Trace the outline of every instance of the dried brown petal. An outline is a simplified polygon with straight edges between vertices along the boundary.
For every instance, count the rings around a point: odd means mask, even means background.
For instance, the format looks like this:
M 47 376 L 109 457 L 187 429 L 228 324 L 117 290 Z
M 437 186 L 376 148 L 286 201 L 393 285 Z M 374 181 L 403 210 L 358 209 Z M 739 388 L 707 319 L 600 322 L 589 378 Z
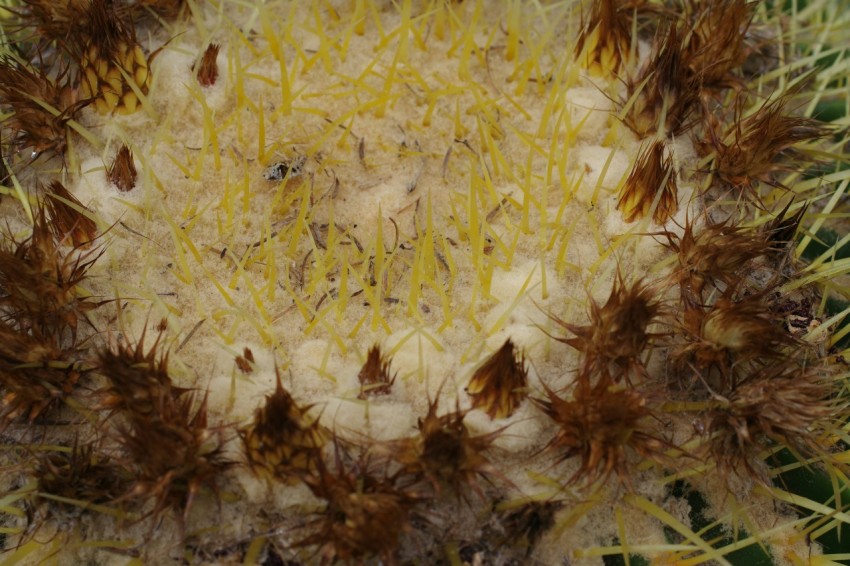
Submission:
M 583 354 L 583 368 L 579 373 L 580 378 L 588 378 L 597 374 L 605 381 L 621 381 L 624 377 L 628 382 L 633 369 L 642 375 L 644 372 L 640 357 L 652 338 L 648 330 L 649 326 L 662 310 L 659 304 L 654 298 L 652 291 L 639 281 L 628 285 L 618 276 L 606 303 L 601 306 L 595 301 L 590 300 L 590 325 L 582 326 L 566 322 L 553 315 L 549 315 L 556 323 L 574 334 L 574 338 L 563 337 L 554 339 L 571 346 Z
M 86 247 L 97 237 L 97 227 L 95 221 L 85 213 L 90 211 L 59 182 L 55 181 L 49 185 L 47 194 L 49 198 L 46 203 L 51 217 L 51 227 L 57 240 L 61 243 L 67 243 L 75 247 Z
M 790 447 L 803 456 L 826 452 L 815 431 L 816 426 L 826 424 L 838 414 L 839 402 L 835 397 L 835 387 L 828 368 L 813 367 L 804 369 L 791 365 L 776 365 L 760 371 L 739 385 L 726 397 L 719 397 L 719 405 L 710 412 L 708 431 L 711 435 L 707 449 L 723 473 L 745 474 L 767 485 L 772 485 L 760 455 L 770 442 L 776 442 Z
M 206 49 L 203 54 L 197 69 L 197 76 L 199 84 L 206 87 L 214 85 L 216 83 L 219 73 L 217 58 L 220 49 L 220 45 L 212 42 Z
M 107 171 L 107 179 L 121 191 L 126 192 L 132 190 L 135 186 L 137 178 L 137 173 L 132 152 L 126 144 L 122 144 L 112 164 Z
M 506 418 L 512 415 L 518 406 L 527 397 L 527 372 L 524 355 L 517 355 L 516 348 L 509 338 L 499 350 L 492 355 L 475 371 L 466 390 L 472 399 L 472 408 L 481 408 L 493 419 Z
M 589 18 L 579 34 L 575 48 L 575 57 L 582 60 L 582 64 L 592 75 L 601 76 L 616 76 L 628 54 L 631 43 L 632 13 L 630 8 L 618 9 L 616 0 L 597 0 L 593 4 Z
M 672 156 L 666 154 L 664 142 L 656 141 L 639 153 L 631 173 L 621 188 L 617 209 L 621 211 L 626 222 L 633 222 L 641 219 L 652 213 L 653 221 L 660 226 L 665 223 L 678 211 L 678 189 L 675 171 L 673 167 Z
M 391 374 L 390 369 L 390 364 L 391 360 L 384 357 L 381 354 L 379 346 L 375 345 L 369 350 L 366 361 L 358 374 L 358 379 L 361 385 L 361 389 L 358 398 L 363 400 L 369 396 L 389 395 L 392 386 L 395 381 L 397 374 Z
M 319 425 L 318 420 L 307 415 L 309 407 L 302 409 L 283 387 L 278 374 L 276 392 L 266 397 L 265 405 L 256 410 L 253 423 L 246 429 L 240 432 L 249 466 L 256 472 L 261 472 L 269 477 L 288 483 L 295 483 L 306 474 L 314 472 L 322 457 L 322 448 L 327 441 L 328 435 L 325 429 Z
M 614 472 L 621 483 L 629 484 L 628 452 L 632 451 L 644 458 L 649 458 L 661 462 L 665 461 L 664 450 L 668 447 L 666 443 L 644 429 L 646 419 L 651 416 L 644 397 L 633 389 L 614 389 L 603 383 L 591 387 L 580 384 L 575 388 L 573 401 L 564 400 L 546 386 L 547 400 L 536 399 L 535 403 L 559 426 L 555 436 L 548 444 L 548 449 L 558 454 L 562 461 L 577 456 L 580 460 L 580 467 L 567 481 L 568 485 L 582 480 L 587 486 L 606 479 Z

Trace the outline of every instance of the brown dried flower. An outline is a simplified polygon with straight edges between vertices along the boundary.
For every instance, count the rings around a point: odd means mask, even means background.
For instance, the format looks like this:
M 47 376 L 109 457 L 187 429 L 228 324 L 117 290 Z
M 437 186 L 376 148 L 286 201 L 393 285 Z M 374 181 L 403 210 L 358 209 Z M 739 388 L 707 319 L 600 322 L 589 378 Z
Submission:
M 554 338 L 571 346 L 583 354 L 583 364 L 580 376 L 600 375 L 604 381 L 620 381 L 624 376 L 628 382 L 630 373 L 634 370 L 641 374 L 645 373 L 640 358 L 652 337 L 647 328 L 659 314 L 661 309 L 650 288 L 638 281 L 627 286 L 618 274 L 607 302 L 601 306 L 595 301 L 590 301 L 590 324 L 585 326 L 576 325 L 549 314 L 556 323 L 574 334 L 573 338 Z
M 120 500 L 153 499 L 155 503 L 151 514 L 155 519 L 168 509 L 182 511 L 181 519 L 185 521 L 199 491 L 206 485 L 216 492 L 219 476 L 233 464 L 224 455 L 225 439 L 222 430 L 208 428 L 206 395 L 198 402 L 189 390 L 174 386 L 168 372 L 167 353 L 160 355 L 157 350 L 158 341 L 145 353 L 143 335 L 136 347 L 120 346 L 115 350 L 105 350 L 99 354 L 99 370 L 109 381 L 105 406 L 120 411 L 125 421 L 117 427 L 118 440 L 129 455 L 129 462 L 135 469 L 135 480 L 131 489 Z
M 395 381 L 397 374 L 391 376 L 390 367 L 391 360 L 384 357 L 381 354 L 379 346 L 375 345 L 369 350 L 366 361 L 359 372 L 358 377 L 361 387 L 358 399 L 364 399 L 369 396 L 388 395 L 392 386 Z
M 363 563 L 365 559 L 377 557 L 385 564 L 397 564 L 397 553 L 402 535 L 411 530 L 410 520 L 413 506 L 419 497 L 415 491 L 398 486 L 397 476 L 387 476 L 385 468 L 375 469 L 367 456 L 362 454 L 356 458 L 349 455 L 341 455 L 339 442 L 335 442 L 336 454 L 336 470 L 332 471 L 322 462 L 318 463 L 317 470 L 305 477 L 305 481 L 316 496 L 325 500 L 327 505 L 313 523 L 317 528 L 312 535 L 298 542 L 297 546 L 317 546 L 318 564 Z
M 276 390 L 272 395 L 268 395 L 264 405 L 256 410 L 253 424 L 240 432 L 249 466 L 256 472 L 263 472 L 267 477 L 291 484 L 296 483 L 309 473 L 314 473 L 318 464 L 322 459 L 322 449 L 328 438 L 328 432 L 318 423 L 318 419 L 309 417 L 307 413 L 309 407 L 301 408 L 283 387 L 278 373 Z
M 673 274 L 680 287 L 685 301 L 690 304 L 701 304 L 703 292 L 707 285 L 732 287 L 741 279 L 739 273 L 750 261 L 767 253 L 771 248 L 763 233 L 740 226 L 734 226 L 731 220 L 709 223 L 701 227 L 696 227 L 692 221 L 688 220 L 681 236 L 671 232 L 663 232 L 667 239 L 667 246 L 678 255 L 680 269 Z
M 708 444 L 708 450 L 722 472 L 741 475 L 745 473 L 757 481 L 770 485 L 766 467 L 760 454 L 772 441 L 788 446 L 804 456 L 825 452 L 814 429 L 820 424 L 826 424 L 836 416 L 839 402 L 835 399 L 836 389 L 827 369 L 818 367 L 801 368 L 791 364 L 778 364 L 759 371 L 735 387 L 728 396 L 716 396 L 719 405 L 710 411 L 707 432 L 711 434 Z
M 634 167 L 620 190 L 620 195 L 617 206 L 626 222 L 633 222 L 641 219 L 652 213 L 653 221 L 660 226 L 666 223 L 678 209 L 678 187 L 671 155 L 666 155 L 665 146 L 662 141 L 656 140 L 647 148 L 641 150 L 637 157 Z
M 656 39 L 653 53 L 635 77 L 627 81 L 628 104 L 623 121 L 638 137 L 645 138 L 659 132 L 666 136 L 679 135 L 693 125 L 689 117 L 690 112 L 699 99 L 699 85 L 690 72 L 684 59 L 682 38 L 675 25 L 671 24 L 665 34 L 659 34 Z
M 729 291 L 712 306 L 706 309 L 700 306 L 690 306 L 685 310 L 683 327 L 685 331 L 687 342 L 670 353 L 671 362 L 681 367 L 689 365 L 696 370 L 703 372 L 703 379 L 712 378 L 711 369 L 719 371 L 720 384 L 710 384 L 725 392 L 729 386 L 734 388 L 738 380 L 737 374 L 748 369 L 753 364 L 761 364 L 786 358 L 788 347 L 795 345 L 795 340 L 785 329 L 780 318 L 764 301 L 764 292 L 735 300 L 733 291 Z
M 574 52 L 577 59 L 581 59 L 583 65 L 592 75 L 601 76 L 616 75 L 629 53 L 631 42 L 632 12 L 628 8 L 618 9 L 618 3 L 613 0 L 598 0 L 593 3 L 590 16 L 578 36 Z
M 86 247 L 97 237 L 97 226 L 93 219 L 85 213 L 89 210 L 58 181 L 54 181 L 48 187 L 46 205 L 50 213 L 51 225 L 56 240 L 61 244 L 69 244 L 74 247 Z
M 76 441 L 69 451 L 50 452 L 40 458 L 35 468 L 34 474 L 38 482 L 38 491 L 85 503 L 103 504 L 117 500 L 128 491 L 131 483 L 131 474 L 107 456 L 100 455 L 96 441 L 80 445 Z
M 557 453 L 561 461 L 577 456 L 580 460 L 579 469 L 566 481 L 568 485 L 582 480 L 589 486 L 600 480 L 606 480 L 613 471 L 623 485 L 629 483 L 628 450 L 642 457 L 660 461 L 665 461 L 663 452 L 669 444 L 644 430 L 644 421 L 652 414 L 643 395 L 632 389 L 613 389 L 604 382 L 591 387 L 582 379 L 574 391 L 573 401 L 564 400 L 546 386 L 547 400 L 533 400 L 554 422 L 559 427 L 556 434 L 546 448 Z
M 458 497 L 464 496 L 464 488 L 470 488 L 483 498 L 485 497 L 476 477 L 499 475 L 496 469 L 483 454 L 501 432 L 501 430 L 485 435 L 471 436 L 464 422 L 465 412 L 457 410 L 438 417 L 438 400 L 431 402 L 427 415 L 418 422 L 419 434 L 416 436 L 392 441 L 383 446 L 388 452 L 401 466 L 402 473 L 411 475 L 418 479 L 425 479 L 439 495 L 443 485 L 449 486 Z
M 750 50 L 746 42 L 746 34 L 753 17 L 755 4 L 747 0 L 721 0 L 710 3 L 701 2 L 697 0 L 687 0 L 685 4 L 685 15 L 690 31 L 686 36 L 683 56 L 689 70 L 703 89 L 723 87 L 733 82 L 731 73 L 742 65 L 748 57 Z
M 756 188 L 759 181 L 775 185 L 774 173 L 800 166 L 805 160 L 800 152 L 793 147 L 801 143 L 820 139 L 831 133 L 825 125 L 813 119 L 789 115 L 786 110 L 792 92 L 770 101 L 766 101 L 756 112 L 744 117 L 739 107 L 733 126 L 722 135 L 710 128 L 711 145 L 716 152 L 714 167 L 719 178 L 724 182 L 753 196 L 758 200 Z
M 137 178 L 137 172 L 133 158 L 132 152 L 126 144 L 122 144 L 112 164 L 107 171 L 107 177 L 108 181 L 117 187 L 120 191 L 125 192 L 132 190 L 135 186 Z
M 518 406 L 527 396 L 527 372 L 524 355 L 517 355 L 516 347 L 509 338 L 503 346 L 482 363 L 472 376 L 466 390 L 472 399 L 472 408 L 481 408 L 493 419 L 507 418 L 513 414 Z
M 79 101 L 76 91 L 71 87 L 67 71 L 62 71 L 54 78 L 49 77 L 45 71 L 15 60 L 8 55 L 0 57 L 0 105 L 7 107 L 14 113 L 3 122 L 11 130 L 11 146 L 15 152 L 30 148 L 34 157 L 47 151 L 58 155 L 64 155 L 67 143 L 67 124 L 89 101 Z
M 0 312 L 22 332 L 40 336 L 55 336 L 57 343 L 76 344 L 76 334 L 80 318 L 98 305 L 79 292 L 78 285 L 84 280 L 89 269 L 99 257 L 99 252 L 64 251 L 55 240 L 52 227 L 47 223 L 43 202 L 36 215 L 31 236 L 22 242 L 17 242 L 11 237 L 0 242 Z
M 197 71 L 197 78 L 200 85 L 206 87 L 214 85 L 218 78 L 219 72 L 217 61 L 217 57 L 220 49 L 220 45 L 212 42 L 205 50 L 201 58 L 199 65 L 193 65 L 193 70 Z

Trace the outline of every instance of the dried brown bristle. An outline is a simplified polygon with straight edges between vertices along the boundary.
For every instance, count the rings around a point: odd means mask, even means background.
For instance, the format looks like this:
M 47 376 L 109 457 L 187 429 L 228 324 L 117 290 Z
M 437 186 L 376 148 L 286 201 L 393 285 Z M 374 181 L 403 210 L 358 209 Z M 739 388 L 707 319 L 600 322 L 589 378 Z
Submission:
M 315 532 L 295 545 L 298 546 L 318 546 L 316 560 L 319 564 L 354 563 L 365 563 L 368 558 L 379 558 L 383 564 L 396 564 L 401 535 L 411 530 L 410 520 L 413 506 L 419 497 L 415 492 L 398 486 L 397 477 L 386 475 L 386 468 L 372 465 L 367 456 L 340 455 L 340 443 L 336 443 L 336 470 L 332 471 L 321 461 L 316 471 L 305 478 L 307 484 L 316 496 L 327 501 L 326 506 L 313 524 Z
M 438 495 L 444 485 L 449 486 L 458 497 L 465 496 L 465 488 L 470 488 L 484 499 L 484 495 L 478 482 L 478 476 L 495 476 L 499 475 L 495 467 L 489 461 L 484 454 L 502 430 L 485 435 L 471 436 L 464 422 L 465 412 L 457 410 L 438 417 L 438 400 L 430 403 L 427 415 L 418 421 L 419 434 L 415 437 L 401 439 L 389 442 L 386 446 L 392 456 L 402 467 L 402 472 L 427 481 Z
M 588 486 L 601 480 L 605 480 L 614 472 L 622 484 L 630 483 L 628 453 L 632 451 L 642 457 L 665 462 L 664 451 L 668 446 L 664 441 L 643 430 L 644 422 L 651 414 L 644 397 L 633 389 L 613 389 L 603 382 L 594 386 L 587 385 L 585 380 L 580 379 L 572 401 L 564 400 L 546 385 L 547 400 L 535 399 L 535 403 L 559 426 L 555 437 L 549 442 L 547 449 L 558 454 L 561 461 L 577 456 L 580 460 L 579 469 L 566 481 L 567 485 L 582 481 Z
M 674 367 L 690 367 L 701 372 L 703 381 L 722 392 L 735 387 L 739 373 L 746 371 L 755 363 L 760 364 L 782 359 L 787 355 L 787 349 L 795 344 L 795 340 L 785 329 L 780 318 L 764 300 L 764 293 L 736 299 L 731 289 L 708 308 L 696 305 L 688 305 L 683 315 L 683 328 L 687 342 L 671 350 L 670 357 Z
M 116 111 L 127 114 L 135 112 L 139 106 L 140 100 L 139 96 L 148 94 L 151 77 L 147 58 L 136 40 L 132 20 L 125 20 L 110 0 L 91 0 L 88 10 L 88 28 L 78 37 L 74 52 L 80 52 L 80 69 L 82 77 L 82 91 L 84 96 L 92 100 L 99 113 L 104 114 Z
M 34 474 L 38 482 L 38 491 L 76 501 L 97 504 L 109 503 L 118 499 L 126 493 L 130 486 L 131 480 L 130 471 L 123 468 L 106 455 L 98 454 L 99 450 L 94 442 L 79 445 L 75 443 L 69 452 L 59 451 L 47 453 L 40 458 L 35 468 Z
M 529 556 L 538 540 L 555 525 L 555 514 L 564 507 L 565 502 L 559 500 L 537 501 L 532 500 L 517 506 L 512 506 L 508 509 L 500 513 L 500 523 L 504 533 L 505 542 L 514 546 L 523 545 L 527 547 L 526 556 Z
M 391 360 L 382 356 L 379 346 L 375 345 L 370 348 L 367 358 L 358 375 L 361 388 L 358 399 L 364 399 L 370 396 L 388 395 L 396 378 L 396 374 L 391 375 L 390 366 Z
M 662 310 L 659 304 L 654 298 L 652 291 L 639 281 L 627 285 L 618 274 L 606 304 L 600 306 L 595 300 L 590 300 L 590 324 L 585 326 L 569 323 L 551 314 L 550 318 L 562 327 L 573 333 L 576 337 L 554 337 L 559 341 L 571 346 L 583 354 L 583 362 L 579 376 L 600 376 L 603 380 L 618 382 L 624 378 L 630 382 L 630 375 L 636 371 L 640 374 L 644 373 L 640 357 L 650 341 L 649 326 Z
M 0 397 L 0 432 L 19 417 L 31 422 L 57 405 L 74 391 L 82 374 L 81 370 L 72 360 L 69 352 L 61 347 L 55 336 L 42 334 L 37 328 L 25 330 L 13 326 L 0 318 Z
M 581 59 L 583 65 L 592 75 L 601 76 L 616 75 L 629 53 L 631 42 L 632 10 L 628 9 L 618 10 L 616 0 L 596 0 L 591 9 L 590 16 L 578 36 L 574 52 L 577 59 Z
M 193 70 L 196 71 L 199 84 L 206 87 L 214 85 L 217 80 L 219 73 L 217 59 L 221 45 L 215 43 L 211 43 L 204 52 L 201 58 L 199 65 L 193 65 Z
M 69 244 L 74 247 L 86 247 L 97 237 L 97 227 L 95 221 L 82 211 L 89 212 L 87 208 L 78 200 L 57 180 L 48 185 L 46 205 L 50 214 L 51 224 L 55 238 L 61 243 Z
M 481 408 L 493 419 L 506 418 L 512 415 L 518 406 L 527 396 L 527 372 L 524 355 L 518 355 L 515 346 L 509 338 L 499 350 L 492 355 L 475 371 L 466 389 L 472 400 L 472 408 Z
M 673 167 L 672 156 L 667 154 L 664 142 L 654 140 L 649 147 L 641 150 L 636 159 L 635 165 L 621 189 L 617 207 L 626 222 L 632 222 L 643 219 L 652 212 L 652 220 L 659 225 L 666 223 L 678 210 L 678 190 L 676 172 Z
M 687 0 L 685 4 L 685 18 L 688 22 L 689 31 L 684 38 L 685 45 L 683 56 L 689 70 L 703 89 L 714 89 L 734 84 L 732 72 L 742 66 L 750 52 L 745 37 L 753 16 L 755 3 L 745 0 L 724 0 L 708 3 L 697 0 Z
M 41 70 L 17 61 L 8 56 L 1 56 L 0 61 L 0 104 L 10 109 L 14 113 L 4 121 L 4 127 L 8 127 L 11 133 L 10 144 L 14 151 L 19 152 L 25 149 L 30 149 L 34 156 L 47 151 L 60 156 L 64 155 L 67 143 L 67 123 L 89 102 L 78 100 L 76 90 L 71 88 L 67 71 L 60 72 L 54 79 Z
M 137 173 L 132 152 L 126 144 L 122 144 L 116 155 L 112 164 L 107 171 L 107 179 L 121 191 L 126 192 L 132 190 L 135 186 L 137 178 Z
M 11 237 L 0 242 L 0 307 L 7 321 L 12 321 L 24 332 L 36 331 L 41 335 L 56 336 L 58 341 L 69 340 L 69 344 L 75 344 L 78 325 L 81 317 L 98 305 L 79 293 L 77 286 L 84 280 L 89 269 L 99 257 L 99 251 L 67 252 L 59 246 L 45 217 L 44 205 L 42 203 L 37 211 L 31 236 L 22 242 L 17 242 Z
M 327 431 L 318 423 L 318 419 L 308 416 L 307 411 L 309 407 L 302 409 L 284 388 L 278 373 L 276 391 L 267 397 L 264 405 L 256 410 L 253 423 L 247 428 L 240 432 L 249 466 L 257 473 L 261 473 L 267 477 L 288 483 L 296 483 L 307 474 L 315 472 L 318 464 L 322 458 L 322 449 L 329 437 Z
M 206 395 L 198 402 L 189 390 L 174 386 L 168 372 L 167 353 L 158 354 L 158 341 L 145 353 L 144 335 L 135 347 L 123 346 L 101 352 L 99 356 L 99 372 L 108 378 L 110 385 L 106 392 L 105 406 L 119 412 L 125 419 L 117 426 L 118 440 L 129 455 L 129 462 L 135 470 L 135 480 L 131 489 L 123 498 L 129 500 L 154 499 L 153 517 L 157 518 L 167 509 L 180 510 L 182 522 L 186 519 L 198 492 L 204 485 L 216 491 L 219 476 L 233 464 L 224 455 L 223 447 L 225 442 L 222 431 L 208 428 Z
M 36 42 L 35 53 L 48 52 L 50 47 L 65 48 L 71 35 L 86 27 L 87 23 L 89 0 L 67 0 L 63 1 L 47 0 L 21 0 L 21 5 L 17 7 L 6 7 L 15 17 L 10 27 L 23 32 L 22 42 Z
M 739 273 L 750 261 L 769 252 L 771 248 L 763 234 L 751 229 L 733 225 L 731 220 L 710 223 L 698 227 L 689 219 L 685 224 L 684 229 L 681 235 L 670 232 L 662 233 L 667 239 L 666 246 L 677 254 L 680 267 L 673 275 L 681 290 L 683 301 L 692 304 L 703 304 L 703 292 L 708 285 L 710 290 L 719 285 L 732 288 L 740 279 Z
M 253 372 L 253 365 L 255 361 L 254 359 L 253 352 L 247 347 L 245 347 L 242 355 L 236 356 L 235 361 L 237 367 L 243 374 L 248 374 Z
M 718 397 L 717 407 L 711 410 L 706 432 L 711 435 L 708 444 L 708 450 L 723 474 L 733 473 L 741 476 L 746 475 L 768 486 L 772 486 L 765 463 L 760 458 L 761 452 L 773 442 L 790 447 L 802 456 L 824 453 L 823 445 L 818 439 L 815 427 L 828 424 L 838 414 L 839 402 L 835 398 L 835 385 L 830 379 L 829 368 L 816 367 L 802 368 L 792 364 L 781 364 L 762 369 L 735 387 L 728 395 Z
M 800 167 L 806 160 L 800 152 L 794 149 L 797 144 L 822 139 L 831 132 L 825 125 L 811 118 L 788 115 L 787 110 L 790 93 L 766 102 L 755 112 L 745 118 L 739 108 L 733 127 L 721 133 L 710 130 L 711 145 L 716 152 L 714 168 L 720 180 L 750 196 L 759 202 L 756 190 L 759 181 L 775 185 L 774 173 Z
M 693 121 L 689 118 L 692 108 L 699 99 L 699 86 L 688 70 L 682 54 L 682 39 L 675 25 L 671 24 L 666 33 L 657 35 L 653 53 L 635 77 L 627 80 L 627 91 L 630 105 L 626 111 L 623 119 L 625 124 L 639 137 L 644 138 L 660 132 L 667 137 L 679 135 L 693 125 Z

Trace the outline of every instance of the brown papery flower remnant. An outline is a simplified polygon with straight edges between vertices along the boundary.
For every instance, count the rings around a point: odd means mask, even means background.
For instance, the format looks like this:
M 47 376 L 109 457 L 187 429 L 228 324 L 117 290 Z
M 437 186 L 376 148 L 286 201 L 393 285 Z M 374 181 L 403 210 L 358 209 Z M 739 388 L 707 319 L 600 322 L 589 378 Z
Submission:
M 573 333 L 575 337 L 553 337 L 559 341 L 569 345 L 583 354 L 583 363 L 579 378 L 599 375 L 606 381 L 620 382 L 624 377 L 629 382 L 631 372 L 644 373 L 640 357 L 650 341 L 649 326 L 661 311 L 660 305 L 654 298 L 651 289 L 639 281 L 627 284 L 618 276 L 606 303 L 602 305 L 590 299 L 590 324 L 583 326 L 567 322 L 553 315 L 549 315 L 557 324 Z
M 261 472 L 267 477 L 289 484 L 295 484 L 308 473 L 313 473 L 322 457 L 322 448 L 328 439 L 328 435 L 324 428 L 320 426 L 317 419 L 309 417 L 306 411 L 310 408 L 301 408 L 284 388 L 278 374 L 276 391 L 266 397 L 265 404 L 256 410 L 253 423 L 247 428 L 240 432 L 249 466 L 256 472 Z
M 589 18 L 578 36 L 574 52 L 577 59 L 581 59 L 582 64 L 592 75 L 601 76 L 616 75 L 622 66 L 623 62 L 628 56 L 631 43 L 631 29 L 632 21 L 630 9 L 618 9 L 616 0 L 597 0 L 593 5 Z
M 671 155 L 667 155 L 664 142 L 656 141 L 639 153 L 632 171 L 621 188 L 617 207 L 626 222 L 633 222 L 641 219 L 652 213 L 652 220 L 659 225 L 663 225 L 678 211 L 678 188 Z
M 107 171 L 107 179 L 122 192 L 128 192 L 134 188 L 137 178 L 137 171 L 134 164 L 132 152 L 126 144 L 122 144 L 112 164 Z
M 199 65 L 193 65 L 193 70 L 197 71 L 197 78 L 200 85 L 206 87 L 214 85 L 218 79 L 219 71 L 217 62 L 217 58 L 220 49 L 220 45 L 212 42 L 205 50 L 201 58 Z
M 377 396 L 389 394 L 392 386 L 396 378 L 396 373 L 391 376 L 390 367 L 391 360 L 381 355 L 380 347 L 376 345 L 369 349 L 366 361 L 362 367 L 358 375 L 358 379 L 361 385 L 361 389 L 358 398 L 363 399 L 369 396 Z
M 55 181 L 48 186 L 46 205 L 50 213 L 51 227 L 57 241 L 77 247 L 87 246 L 94 240 L 97 234 L 97 225 L 89 215 L 90 211 L 59 182 Z
M 518 406 L 527 397 L 527 372 L 524 355 L 518 355 L 515 346 L 509 338 L 499 350 L 493 354 L 475 371 L 466 389 L 472 400 L 472 408 L 481 408 L 493 419 L 507 418 L 513 414 Z
M 558 455 L 561 461 L 576 457 L 580 460 L 579 469 L 566 481 L 569 485 L 581 480 L 587 485 L 591 485 L 615 473 L 622 484 L 630 484 L 628 456 L 629 451 L 657 461 L 664 461 L 664 451 L 668 444 L 643 429 L 644 423 L 652 414 L 643 396 L 634 389 L 616 389 L 602 383 L 592 386 L 587 385 L 585 380 L 579 380 L 579 385 L 575 388 L 573 400 L 564 400 L 546 385 L 547 400 L 535 399 L 535 403 L 547 414 L 558 427 L 555 437 L 550 441 L 547 448 Z

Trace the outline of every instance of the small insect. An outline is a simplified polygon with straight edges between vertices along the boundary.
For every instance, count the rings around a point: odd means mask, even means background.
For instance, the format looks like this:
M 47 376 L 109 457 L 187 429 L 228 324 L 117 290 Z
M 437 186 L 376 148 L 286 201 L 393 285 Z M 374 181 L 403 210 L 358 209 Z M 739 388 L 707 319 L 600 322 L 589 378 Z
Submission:
M 282 160 L 274 163 L 265 169 L 262 176 L 268 181 L 272 181 L 276 182 L 281 181 L 288 177 L 290 179 L 300 176 L 303 172 L 303 167 L 306 160 L 302 155 L 292 160 Z

